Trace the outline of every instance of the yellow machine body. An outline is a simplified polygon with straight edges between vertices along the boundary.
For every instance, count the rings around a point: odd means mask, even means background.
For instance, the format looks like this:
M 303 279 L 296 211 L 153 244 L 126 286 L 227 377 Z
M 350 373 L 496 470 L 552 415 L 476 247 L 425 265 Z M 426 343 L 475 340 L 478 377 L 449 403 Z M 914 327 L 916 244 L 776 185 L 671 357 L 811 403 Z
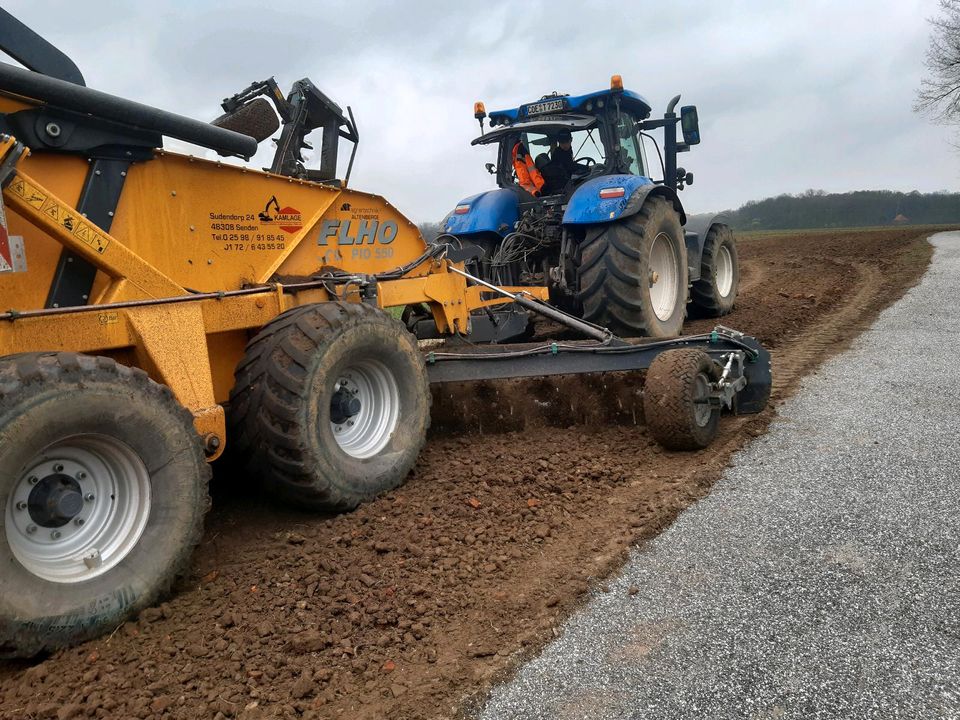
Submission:
M 69 351 L 103 355 L 145 370 L 153 379 L 171 388 L 181 403 L 193 412 L 198 431 L 211 442 L 211 459 L 222 452 L 225 439 L 223 404 L 233 384 L 233 372 L 253 334 L 280 313 L 302 304 L 336 300 L 361 301 L 361 282 L 318 282 L 318 278 L 340 274 L 371 276 L 411 264 L 428 249 L 416 226 L 380 196 L 166 152 L 130 166 L 109 234 L 75 210 L 89 165 L 77 156 L 45 154 L 33 156 L 11 136 L 0 141 L 0 162 L 17 162 L 3 190 L 9 236 L 23 237 L 26 270 L 0 273 L 0 309 L 15 311 L 0 323 L 0 355 L 40 351 Z M 375 303 L 385 308 L 421 303 L 429 306 L 440 333 L 468 333 L 471 310 L 505 302 L 449 271 L 449 259 L 429 259 L 408 268 L 402 277 L 376 282 Z M 87 306 L 43 309 L 64 247 L 96 266 L 98 271 Z M 545 300 L 547 288 L 523 288 L 530 296 Z

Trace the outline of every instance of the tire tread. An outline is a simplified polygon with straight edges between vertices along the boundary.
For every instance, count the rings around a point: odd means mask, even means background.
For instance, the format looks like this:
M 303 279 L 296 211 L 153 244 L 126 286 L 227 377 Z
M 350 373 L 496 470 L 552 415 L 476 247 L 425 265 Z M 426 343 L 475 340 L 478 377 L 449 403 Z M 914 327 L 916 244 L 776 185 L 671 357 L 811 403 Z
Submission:
M 641 272 L 645 253 L 649 252 L 644 243 L 648 227 L 669 221 L 670 216 L 676 217 L 674 208 L 666 199 L 656 196 L 649 196 L 637 214 L 624 220 L 589 229 L 580 246 L 578 270 L 579 284 L 578 298 L 585 320 L 607 327 L 616 334 L 627 337 L 646 336 L 667 337 L 679 334 L 679 327 L 665 333 L 658 323 L 644 317 L 653 314 L 644 286 L 646 281 Z M 677 218 L 681 277 L 686 278 L 685 246 Z M 681 327 L 685 310 L 683 306 L 679 322 Z
M 649 432 L 661 446 L 673 450 L 692 450 L 704 448 L 711 442 L 717 431 L 719 411 L 716 411 L 707 427 L 698 427 L 693 418 L 693 393 L 697 375 L 704 371 L 711 377 L 715 377 L 716 371 L 715 365 L 708 355 L 701 350 L 693 348 L 681 348 L 664 351 L 656 357 L 647 372 L 643 396 L 644 417 Z
M 229 405 L 228 421 L 235 457 L 258 475 L 268 492 L 285 497 L 304 507 L 338 511 L 353 509 L 361 501 L 358 496 L 328 483 L 320 489 L 315 484 L 316 474 L 300 438 L 302 433 L 299 417 L 301 406 L 300 392 L 309 378 L 309 359 L 344 328 L 359 322 L 376 322 L 389 323 L 406 332 L 402 325 L 377 308 L 361 303 L 326 302 L 299 307 L 288 311 L 263 328 L 247 345 L 246 357 L 238 365 Z M 394 480 L 391 490 L 403 481 L 403 477 Z
M 177 401 L 169 388 L 154 381 L 143 370 L 123 365 L 110 358 L 70 352 L 51 351 L 19 354 L 0 358 L 0 411 L 17 406 L 36 383 L 81 387 L 86 383 L 106 383 L 128 387 L 135 397 L 155 403 L 180 420 L 194 439 L 194 450 L 200 460 L 199 495 L 206 500 L 196 510 L 197 515 L 191 524 L 190 534 L 184 541 L 167 574 L 156 578 L 151 587 L 116 620 L 121 621 L 169 596 L 175 583 L 187 575 L 192 557 L 202 538 L 204 527 L 203 519 L 210 507 L 209 484 L 212 474 L 211 466 L 205 460 L 202 440 L 194 428 L 193 415 Z M 5 644 L 0 643 L 0 657 L 24 656 L 52 650 L 95 636 L 97 627 L 85 627 L 71 634 L 62 628 L 46 632 L 38 629 L 29 637 L 21 630 L 13 652 L 7 653 Z

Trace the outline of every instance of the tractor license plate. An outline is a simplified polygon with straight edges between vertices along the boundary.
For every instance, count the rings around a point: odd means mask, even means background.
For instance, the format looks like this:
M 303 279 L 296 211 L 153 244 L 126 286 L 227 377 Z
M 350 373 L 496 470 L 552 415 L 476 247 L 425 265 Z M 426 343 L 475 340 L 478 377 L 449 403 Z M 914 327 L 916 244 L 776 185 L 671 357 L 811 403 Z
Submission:
M 565 100 L 561 99 L 553 100 L 536 103 L 528 105 L 526 109 L 526 114 L 529 116 L 562 111 L 565 109 Z
M 0 273 L 17 272 L 22 272 L 26 270 L 26 263 L 22 236 L 9 236 L 5 210 L 2 199 L 0 194 Z

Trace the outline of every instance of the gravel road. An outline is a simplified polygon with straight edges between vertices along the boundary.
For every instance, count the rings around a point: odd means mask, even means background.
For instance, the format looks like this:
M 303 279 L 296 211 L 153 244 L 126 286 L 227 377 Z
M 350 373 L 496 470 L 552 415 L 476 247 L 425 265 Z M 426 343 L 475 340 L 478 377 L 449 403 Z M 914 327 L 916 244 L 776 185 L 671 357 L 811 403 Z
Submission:
M 495 688 L 481 718 L 570 718 L 878 718 L 960 718 L 960 364 L 956 347 L 960 341 L 960 233 L 941 233 L 930 239 L 936 248 L 933 263 L 921 283 L 888 310 L 844 353 L 829 360 L 783 408 L 768 433 L 742 450 L 709 496 L 682 514 L 668 530 L 635 554 L 620 574 L 563 628 L 560 637 L 505 685 Z

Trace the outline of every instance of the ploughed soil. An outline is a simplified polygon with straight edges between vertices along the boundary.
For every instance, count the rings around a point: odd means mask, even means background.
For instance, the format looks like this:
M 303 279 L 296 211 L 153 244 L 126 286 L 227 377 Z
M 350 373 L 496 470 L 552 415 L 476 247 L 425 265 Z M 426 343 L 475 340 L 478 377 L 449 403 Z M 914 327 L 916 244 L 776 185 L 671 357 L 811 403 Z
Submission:
M 320 518 L 272 506 L 222 469 L 215 481 L 215 503 L 192 570 L 169 601 L 103 638 L 35 661 L 0 664 L 0 718 L 439 718 L 469 715 L 488 689 L 552 637 L 558 625 L 591 592 L 605 592 L 604 578 L 619 567 L 628 548 L 658 534 L 686 507 L 707 493 L 735 450 L 765 429 L 779 402 L 828 355 L 837 351 L 922 275 L 931 255 L 924 228 L 745 235 L 740 240 L 742 279 L 738 306 L 722 323 L 752 333 L 773 350 L 775 383 L 772 406 L 760 415 L 724 419 L 716 444 L 699 453 L 665 453 L 646 435 L 639 404 L 640 375 L 515 381 L 445 388 L 435 394 L 436 427 L 407 485 L 352 513 Z M 688 332 L 709 330 L 714 320 L 688 322 Z

